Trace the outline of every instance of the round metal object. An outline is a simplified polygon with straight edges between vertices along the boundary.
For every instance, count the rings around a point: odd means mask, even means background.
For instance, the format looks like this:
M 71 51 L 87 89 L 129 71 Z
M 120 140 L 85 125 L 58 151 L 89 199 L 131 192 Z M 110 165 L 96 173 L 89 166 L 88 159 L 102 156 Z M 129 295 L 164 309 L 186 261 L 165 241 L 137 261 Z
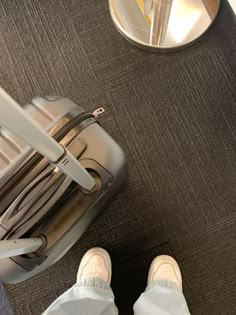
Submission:
M 120 33 L 128 40 L 135 45 L 142 48 L 153 50 L 180 49 L 184 46 L 189 45 L 199 38 L 210 26 L 216 17 L 220 6 L 220 0 L 109 0 L 110 12 L 115 25 Z

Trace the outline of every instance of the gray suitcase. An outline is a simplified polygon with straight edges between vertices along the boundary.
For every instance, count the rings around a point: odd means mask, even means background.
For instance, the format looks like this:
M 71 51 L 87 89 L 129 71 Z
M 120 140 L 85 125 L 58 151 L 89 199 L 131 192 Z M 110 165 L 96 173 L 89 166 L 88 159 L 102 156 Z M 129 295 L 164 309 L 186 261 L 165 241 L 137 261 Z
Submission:
M 66 147 L 94 179 L 95 185 L 91 191 L 85 190 L 44 157 L 29 146 L 5 128 L 0 128 L 0 259 L 0 280 L 9 283 L 17 283 L 28 279 L 57 261 L 73 246 L 95 218 L 119 192 L 127 180 L 127 169 L 125 156 L 123 151 L 120 147 L 99 124 L 97 120 L 98 116 L 104 109 L 98 109 L 92 114 L 87 112 L 67 98 L 55 96 L 51 97 L 35 97 L 32 102 L 23 107 L 25 113 L 59 143 Z M 9 254 L 4 256 L 4 252 Z

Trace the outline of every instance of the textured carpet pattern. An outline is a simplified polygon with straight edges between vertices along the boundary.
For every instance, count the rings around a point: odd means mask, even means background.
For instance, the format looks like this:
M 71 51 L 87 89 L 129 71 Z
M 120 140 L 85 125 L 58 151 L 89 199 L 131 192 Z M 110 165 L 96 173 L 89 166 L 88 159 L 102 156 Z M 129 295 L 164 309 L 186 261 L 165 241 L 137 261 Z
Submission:
M 0 5 L 0 84 L 21 103 L 27 102 L 35 95 L 59 94 L 68 96 L 87 110 L 102 106 L 106 109 L 106 114 L 101 118 L 101 123 L 126 151 L 129 164 L 129 185 L 91 227 L 83 237 L 62 260 L 41 274 L 21 284 L 7 287 L 8 297 L 16 315 L 39 315 L 58 296 L 74 283 L 79 262 L 85 250 L 93 246 L 104 246 L 111 254 L 114 264 L 112 285 L 116 295 L 116 301 L 122 315 L 132 315 L 132 304 L 144 289 L 149 265 L 154 256 L 163 253 L 173 255 L 180 263 L 184 280 L 184 290 L 192 315 L 236 314 L 235 268 L 236 242 L 235 228 L 236 220 L 236 159 L 236 108 L 235 104 L 236 70 L 236 59 L 235 16 L 226 2 L 222 1 L 220 13 L 214 24 L 201 41 L 189 48 L 179 52 L 166 54 L 149 54 L 132 46 L 119 35 L 112 24 L 106 0 L 95 1 L 79 0 L 27 0 L 17 1 L 1 0 Z

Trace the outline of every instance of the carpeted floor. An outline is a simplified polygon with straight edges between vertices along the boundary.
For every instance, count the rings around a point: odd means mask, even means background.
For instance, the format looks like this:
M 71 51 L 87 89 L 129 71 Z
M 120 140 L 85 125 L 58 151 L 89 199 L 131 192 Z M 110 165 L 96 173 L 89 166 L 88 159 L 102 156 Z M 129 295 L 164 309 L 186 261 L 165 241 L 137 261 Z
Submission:
M 178 260 L 182 270 L 184 282 L 184 290 L 192 315 L 236 315 L 235 265 L 236 257 L 236 192 L 236 144 L 235 140 L 236 124 L 236 56 L 235 17 L 226 1 L 222 1 L 220 13 L 215 23 L 202 40 L 193 46 L 180 52 L 164 54 L 150 54 L 133 47 L 119 35 L 112 24 L 106 0 L 95 1 L 79 0 L 27 0 L 17 1 L 1 0 L 0 5 L 0 84 L 21 103 L 27 102 L 35 95 L 59 94 L 68 96 L 88 110 L 102 105 L 107 111 L 101 120 L 102 124 L 126 151 L 129 163 L 129 185 L 64 258 L 46 271 L 30 280 L 18 285 L 7 286 L 9 300 L 16 315 L 39 315 L 59 295 L 74 283 L 79 262 L 84 252 L 92 246 L 101 246 L 110 251 L 114 264 L 112 286 L 116 295 L 116 301 L 122 315 L 132 315 L 132 304 L 145 287 L 149 264 L 156 255 L 163 253 L 173 255 Z M 0 298 L 2 314 L 8 315 L 6 299 Z

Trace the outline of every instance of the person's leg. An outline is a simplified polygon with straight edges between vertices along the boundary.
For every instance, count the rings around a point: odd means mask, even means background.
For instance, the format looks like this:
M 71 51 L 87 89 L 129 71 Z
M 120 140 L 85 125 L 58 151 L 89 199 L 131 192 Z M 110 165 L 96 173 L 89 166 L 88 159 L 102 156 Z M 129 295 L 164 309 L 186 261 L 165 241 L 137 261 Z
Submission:
M 42 315 L 118 315 L 117 309 L 114 303 L 114 296 L 110 287 L 111 277 L 111 262 L 109 254 L 104 250 L 100 248 L 93 248 L 84 255 L 79 267 L 76 284 L 52 303 L 50 307 Z
M 142 294 L 134 306 L 134 315 L 151 315 L 155 314 L 162 315 L 190 315 L 187 305 L 186 301 L 182 292 L 182 280 L 181 273 L 179 267 L 177 263 L 172 257 L 168 256 L 158 256 L 152 263 L 149 272 L 148 281 L 148 285 L 145 292 Z

